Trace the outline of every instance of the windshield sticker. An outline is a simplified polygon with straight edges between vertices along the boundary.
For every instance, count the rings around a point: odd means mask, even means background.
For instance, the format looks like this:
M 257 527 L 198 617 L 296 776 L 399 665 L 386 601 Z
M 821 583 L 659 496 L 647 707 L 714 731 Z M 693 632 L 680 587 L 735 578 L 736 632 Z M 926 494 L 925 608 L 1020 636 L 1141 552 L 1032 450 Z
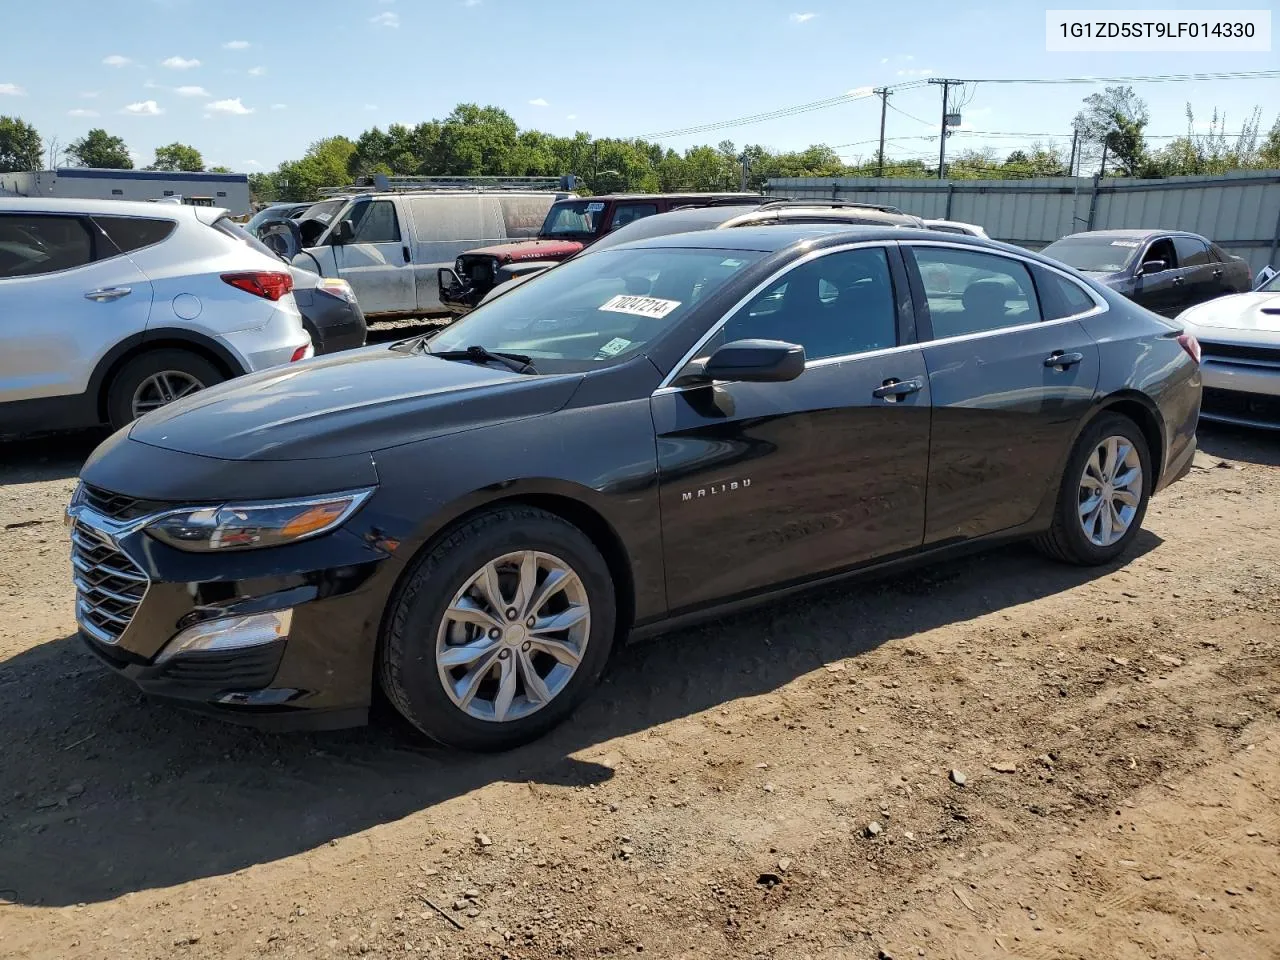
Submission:
M 729 258 L 722 261 L 720 266 L 727 268 L 737 268 L 743 265 L 743 260 Z
M 606 357 L 612 357 L 624 352 L 631 345 L 632 341 L 622 338 L 614 338 L 599 349 L 598 353 Z
M 1110 243 L 1113 246 L 1129 248 L 1136 248 L 1140 245 L 1140 241 L 1119 240 L 1115 240 Z
M 604 210 L 605 206 L 604 202 L 591 202 L 587 204 L 586 209 L 588 213 L 596 213 Z
M 598 307 L 600 311 L 616 312 L 658 319 L 666 316 L 681 305 L 681 301 L 670 300 L 651 297 L 620 294 Z

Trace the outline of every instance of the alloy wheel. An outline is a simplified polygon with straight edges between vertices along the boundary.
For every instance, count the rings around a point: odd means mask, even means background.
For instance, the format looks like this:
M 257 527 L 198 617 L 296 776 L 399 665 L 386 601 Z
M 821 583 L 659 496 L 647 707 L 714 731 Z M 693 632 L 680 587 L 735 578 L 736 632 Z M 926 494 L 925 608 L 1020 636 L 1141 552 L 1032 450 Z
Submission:
M 132 415 L 135 419 L 153 410 L 157 409 L 200 390 L 205 386 L 200 380 L 190 374 L 174 369 L 153 374 L 142 381 L 134 392 L 131 404 Z
M 1129 530 L 1138 511 L 1143 493 L 1143 475 L 1140 455 L 1134 444 L 1126 437 L 1115 435 L 1101 440 L 1086 461 L 1079 485 L 1078 517 L 1085 535 L 1095 546 L 1108 547 L 1122 539 Z
M 437 633 L 436 658 L 439 677 L 453 704 L 475 719 L 499 723 L 519 720 L 543 708 L 565 689 L 580 665 L 590 633 L 590 607 L 583 581 L 567 562 L 549 553 L 528 550 L 502 555 L 475 572 L 458 591 L 445 612 Z

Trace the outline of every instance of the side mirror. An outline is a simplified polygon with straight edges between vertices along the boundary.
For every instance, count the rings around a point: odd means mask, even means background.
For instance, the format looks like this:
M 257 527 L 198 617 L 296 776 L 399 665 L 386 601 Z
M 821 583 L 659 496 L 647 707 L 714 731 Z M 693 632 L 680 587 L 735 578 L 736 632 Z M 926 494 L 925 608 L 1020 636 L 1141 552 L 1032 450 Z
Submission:
M 1163 260 L 1153 260 L 1144 262 L 1141 266 L 1139 274 L 1143 276 L 1160 273 L 1167 269 L 1167 263 Z
M 344 219 L 335 226 L 333 232 L 333 242 L 337 244 L 346 244 L 352 242 L 354 238 L 354 225 L 350 219 Z
M 708 380 L 726 380 L 748 382 L 784 382 L 796 379 L 805 370 L 805 354 L 802 346 L 774 340 L 749 339 L 730 342 L 720 347 L 706 362 L 701 372 L 702 377 Z

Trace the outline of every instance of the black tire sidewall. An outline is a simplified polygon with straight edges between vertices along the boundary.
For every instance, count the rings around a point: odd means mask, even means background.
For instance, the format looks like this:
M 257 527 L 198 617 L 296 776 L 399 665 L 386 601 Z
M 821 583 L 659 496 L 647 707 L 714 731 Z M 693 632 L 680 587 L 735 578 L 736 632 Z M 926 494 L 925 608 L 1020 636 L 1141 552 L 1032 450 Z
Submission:
M 1140 428 L 1130 418 L 1108 413 L 1092 423 L 1079 438 L 1067 465 L 1058 506 L 1060 523 L 1071 550 L 1081 561 L 1091 565 L 1106 564 L 1126 551 L 1141 529 L 1155 480 L 1148 443 Z M 1142 469 L 1143 487 L 1137 511 L 1128 529 L 1120 540 L 1109 546 L 1101 547 L 1091 542 L 1085 534 L 1078 517 L 1079 484 L 1086 462 L 1101 441 L 1110 436 L 1123 436 L 1137 448 Z
M 394 643 L 383 642 L 381 656 L 398 656 L 396 689 L 387 691 L 412 725 L 434 740 L 456 748 L 480 751 L 509 749 L 539 737 L 567 718 L 598 680 L 611 654 L 616 622 L 615 588 L 607 564 L 589 539 L 576 528 L 555 516 L 519 509 L 497 523 L 481 528 L 447 550 L 448 539 L 424 557 L 393 602 L 387 628 L 397 633 Z M 570 565 L 583 582 L 591 611 L 591 626 L 585 655 L 572 679 L 550 704 L 522 720 L 498 723 L 474 719 L 455 706 L 443 687 L 436 667 L 435 650 L 437 633 L 446 608 L 467 579 L 488 562 L 501 555 L 529 549 L 553 554 Z M 387 670 L 380 672 L 386 685 Z
M 197 379 L 207 388 L 226 380 L 225 375 L 210 361 L 191 351 L 171 348 L 149 351 L 131 359 L 115 374 L 108 388 L 106 410 L 109 422 L 113 429 L 119 429 L 133 421 L 132 408 L 132 398 L 139 385 L 150 376 L 168 370 L 181 371 Z

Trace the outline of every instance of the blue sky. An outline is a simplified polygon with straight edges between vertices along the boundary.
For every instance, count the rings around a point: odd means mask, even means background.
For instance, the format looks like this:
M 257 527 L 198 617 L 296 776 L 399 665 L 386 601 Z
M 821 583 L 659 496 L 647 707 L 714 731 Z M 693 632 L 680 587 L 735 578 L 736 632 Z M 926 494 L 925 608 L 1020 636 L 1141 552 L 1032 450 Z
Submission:
M 964 10 L 949 0 L 894 4 L 825 0 L 648 0 L 644 3 L 505 0 L 59 0 L 6 11 L 0 63 L 0 114 L 18 114 L 64 144 L 98 125 L 126 139 L 139 166 L 151 162 L 155 146 L 178 140 L 197 146 L 208 162 L 247 171 L 273 168 L 322 136 L 443 116 L 460 101 L 504 107 L 520 125 L 564 134 L 584 129 L 598 136 L 643 135 L 840 96 L 849 91 L 925 77 L 998 78 L 1101 76 L 1274 69 L 1280 65 L 1278 53 L 1045 53 L 1043 4 L 987 3 Z M 967 132 L 951 138 L 948 150 L 993 145 L 1006 152 L 1053 132 L 1069 142 L 1069 123 L 1090 86 L 978 85 L 962 114 Z M 879 123 L 878 98 L 869 98 L 775 120 L 662 141 L 675 148 L 723 139 L 787 149 L 828 142 L 848 157 L 873 154 Z M 1219 107 L 1233 132 L 1255 105 L 1262 105 L 1264 129 L 1280 110 L 1275 80 L 1135 84 L 1151 108 L 1151 134 L 1181 134 L 1185 104 L 1190 101 L 1202 121 Z M 936 156 L 939 89 L 923 86 L 892 96 L 887 128 L 890 156 Z M 1113 8 L 1205 8 L 1212 4 L 1128 1 Z M 1256 0 L 1234 0 L 1229 6 L 1269 8 Z

